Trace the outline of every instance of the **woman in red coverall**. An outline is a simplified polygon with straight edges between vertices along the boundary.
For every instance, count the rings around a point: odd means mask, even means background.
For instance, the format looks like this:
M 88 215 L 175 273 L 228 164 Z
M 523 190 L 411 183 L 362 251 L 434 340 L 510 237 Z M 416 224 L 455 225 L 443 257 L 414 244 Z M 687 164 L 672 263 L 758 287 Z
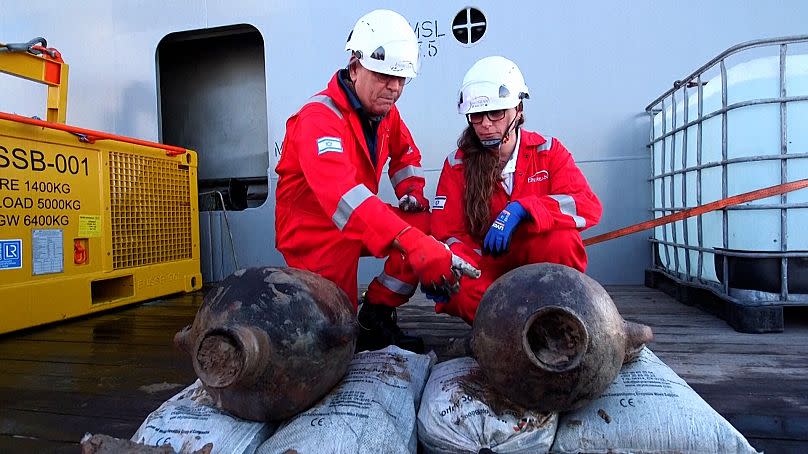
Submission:
M 563 264 L 584 272 L 587 264 L 587 257 L 579 232 L 598 223 L 603 208 L 569 152 L 558 139 L 523 129 L 524 117 L 522 101 L 530 96 L 521 72 L 513 62 L 498 55 L 480 59 L 466 72 L 459 95 L 458 112 L 466 116 L 468 124 L 458 140 L 458 149 L 449 154 L 444 163 L 433 205 L 431 229 L 435 238 L 446 243 L 455 254 L 478 263 L 483 273 L 479 279 L 462 278 L 459 293 L 453 295 L 428 293 L 428 297 L 436 301 L 436 311 L 458 316 L 472 325 L 481 297 L 491 283 L 506 272 L 526 264 L 544 262 Z

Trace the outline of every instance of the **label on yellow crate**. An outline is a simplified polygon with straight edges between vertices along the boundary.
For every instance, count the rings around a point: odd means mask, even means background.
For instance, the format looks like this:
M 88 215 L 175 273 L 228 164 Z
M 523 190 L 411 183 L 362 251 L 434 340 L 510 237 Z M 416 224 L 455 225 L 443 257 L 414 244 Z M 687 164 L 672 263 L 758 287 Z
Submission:
M 33 267 L 32 274 L 37 275 L 57 273 L 62 273 L 64 270 L 63 237 L 63 229 L 32 229 L 32 263 Z
M 101 237 L 101 219 L 100 215 L 79 215 L 78 237 L 90 238 Z

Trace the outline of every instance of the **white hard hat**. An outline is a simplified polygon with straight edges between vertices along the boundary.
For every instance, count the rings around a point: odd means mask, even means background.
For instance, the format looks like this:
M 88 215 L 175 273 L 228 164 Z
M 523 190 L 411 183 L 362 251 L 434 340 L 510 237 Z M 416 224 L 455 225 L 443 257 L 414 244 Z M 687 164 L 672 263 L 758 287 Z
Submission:
M 416 77 L 418 70 L 419 47 L 415 33 L 405 18 L 393 11 L 380 9 L 369 12 L 358 20 L 348 38 L 345 49 L 354 52 L 362 66 L 369 70 L 379 73 L 408 78 Z
M 501 56 L 490 56 L 477 61 L 465 74 L 459 94 L 458 105 L 458 113 L 463 114 L 514 108 L 525 98 L 529 98 L 529 90 L 519 69 L 515 63 Z

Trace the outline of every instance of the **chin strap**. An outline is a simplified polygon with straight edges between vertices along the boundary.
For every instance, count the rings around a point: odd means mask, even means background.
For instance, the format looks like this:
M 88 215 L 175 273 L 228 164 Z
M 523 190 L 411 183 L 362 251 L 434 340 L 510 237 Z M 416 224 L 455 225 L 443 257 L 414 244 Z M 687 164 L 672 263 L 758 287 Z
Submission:
M 502 144 L 507 144 L 510 140 L 510 134 L 512 130 L 515 130 L 515 124 L 518 118 L 518 114 L 509 124 L 505 132 L 501 138 L 490 139 L 484 140 L 480 140 L 481 144 L 486 148 L 495 149 L 498 151 Z

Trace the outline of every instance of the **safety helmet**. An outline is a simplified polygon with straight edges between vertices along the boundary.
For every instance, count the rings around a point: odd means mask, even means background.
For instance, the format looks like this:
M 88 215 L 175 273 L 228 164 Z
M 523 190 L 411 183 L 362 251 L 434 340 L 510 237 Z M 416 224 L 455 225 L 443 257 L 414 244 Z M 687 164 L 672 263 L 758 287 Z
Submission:
M 465 74 L 459 93 L 458 106 L 458 113 L 464 114 L 512 108 L 518 106 L 522 99 L 529 98 L 529 90 L 519 69 L 515 63 L 501 56 L 490 56 L 477 61 Z
M 418 70 L 419 47 L 415 33 L 405 18 L 391 10 L 379 9 L 370 12 L 360 18 L 355 25 L 348 38 L 345 49 L 352 51 L 362 65 L 366 69 L 379 73 L 408 78 L 416 77 Z

